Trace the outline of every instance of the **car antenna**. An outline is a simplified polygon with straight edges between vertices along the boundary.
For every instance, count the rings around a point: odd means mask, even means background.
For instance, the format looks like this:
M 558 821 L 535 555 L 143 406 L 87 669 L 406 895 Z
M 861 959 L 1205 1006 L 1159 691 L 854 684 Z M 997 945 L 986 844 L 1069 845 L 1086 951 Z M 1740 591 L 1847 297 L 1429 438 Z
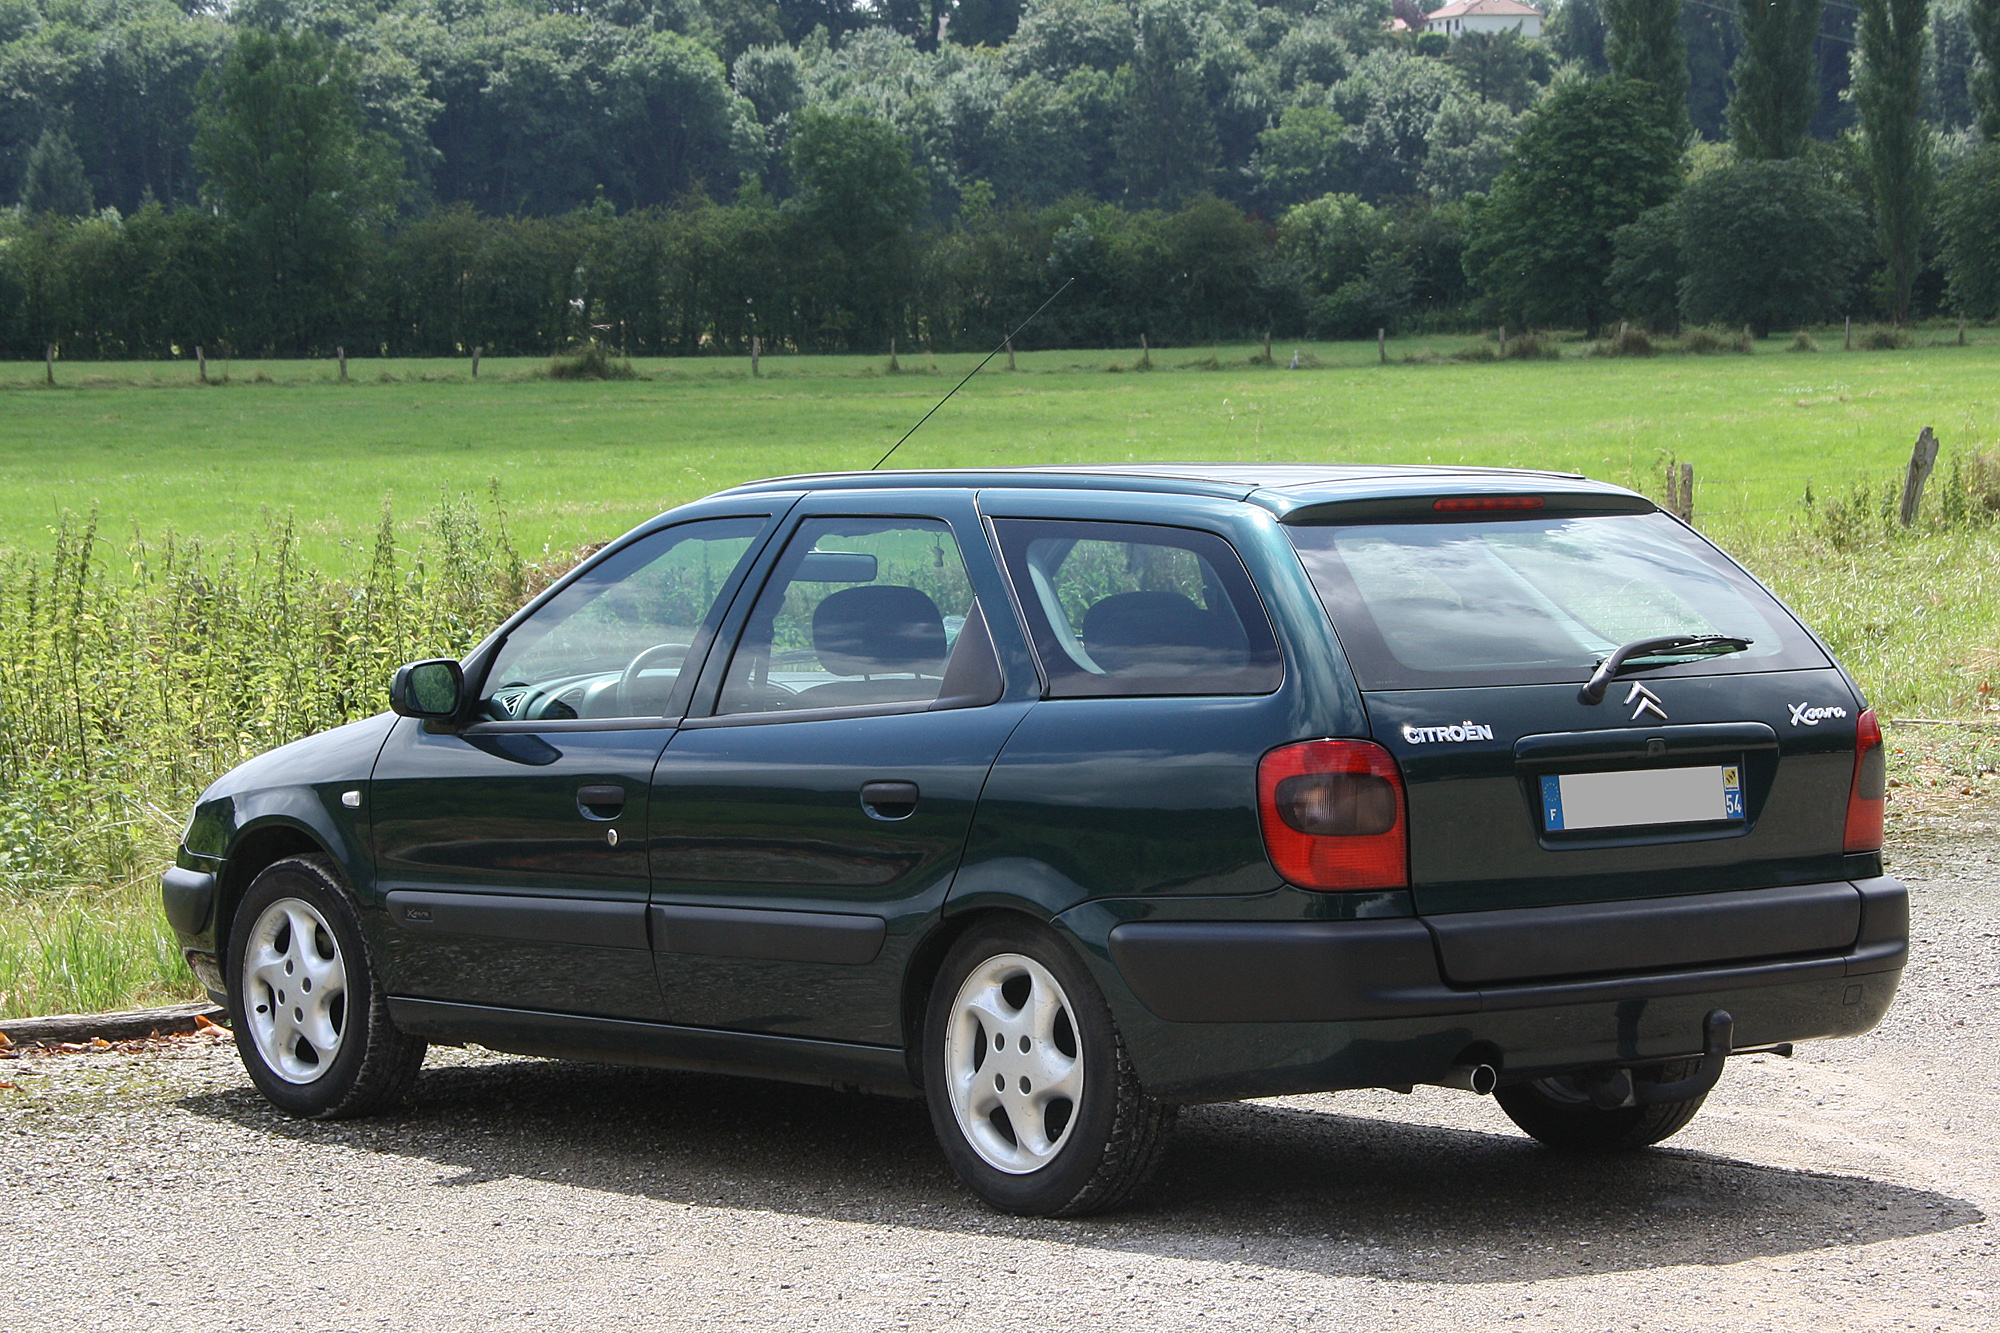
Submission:
M 1044 301 L 1040 307 L 1017 327 L 927 412 L 870 468 L 871 472 L 880 468 L 908 438 L 912 435 L 996 355 L 1003 349 L 1076 280 L 1072 276 Z

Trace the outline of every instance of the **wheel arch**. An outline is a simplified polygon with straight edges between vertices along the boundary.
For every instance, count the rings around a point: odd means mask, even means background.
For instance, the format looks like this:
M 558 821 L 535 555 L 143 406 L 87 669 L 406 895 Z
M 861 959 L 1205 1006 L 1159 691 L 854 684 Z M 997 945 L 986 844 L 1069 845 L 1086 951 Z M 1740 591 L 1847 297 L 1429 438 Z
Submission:
M 286 819 L 273 819 L 243 830 L 232 845 L 218 879 L 215 924 L 215 942 L 218 960 L 226 956 L 236 909 L 248 887 L 263 870 L 287 857 L 318 854 L 338 862 L 325 842 L 306 825 Z
M 987 902 L 945 916 L 934 925 L 914 949 L 904 970 L 899 1007 L 906 1065 L 913 1085 L 922 1088 L 922 1031 L 929 1004 L 930 994 L 947 955 L 960 939 L 978 927 L 997 921 L 1016 920 L 1028 922 L 1065 938 L 1068 934 L 1036 905 L 1025 901 L 1015 904 Z

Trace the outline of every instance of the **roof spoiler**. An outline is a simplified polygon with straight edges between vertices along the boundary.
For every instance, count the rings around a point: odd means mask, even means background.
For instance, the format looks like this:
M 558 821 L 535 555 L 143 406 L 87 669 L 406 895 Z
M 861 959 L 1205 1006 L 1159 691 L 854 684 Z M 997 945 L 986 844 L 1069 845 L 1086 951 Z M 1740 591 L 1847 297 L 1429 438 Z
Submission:
M 1439 521 L 1470 521 L 1549 514 L 1584 516 L 1653 513 L 1659 509 L 1653 501 L 1633 492 L 1609 489 L 1509 488 L 1504 490 L 1456 490 L 1394 496 L 1377 495 L 1305 501 L 1277 516 L 1286 525 L 1382 522 Z

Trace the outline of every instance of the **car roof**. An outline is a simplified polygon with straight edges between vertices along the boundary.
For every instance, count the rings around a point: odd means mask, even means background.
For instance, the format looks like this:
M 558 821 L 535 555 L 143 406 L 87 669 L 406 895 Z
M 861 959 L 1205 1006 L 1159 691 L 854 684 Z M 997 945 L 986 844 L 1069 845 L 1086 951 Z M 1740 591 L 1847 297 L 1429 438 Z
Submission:
M 1179 462 L 968 469 L 937 469 L 807 474 L 752 482 L 721 493 L 729 495 L 784 491 L 932 488 L 1035 488 L 1137 492 L 1233 499 L 1258 503 L 1284 518 L 1355 501 L 1443 494 L 1501 494 L 1534 492 L 1611 497 L 1652 505 L 1625 488 L 1567 472 L 1446 465 Z

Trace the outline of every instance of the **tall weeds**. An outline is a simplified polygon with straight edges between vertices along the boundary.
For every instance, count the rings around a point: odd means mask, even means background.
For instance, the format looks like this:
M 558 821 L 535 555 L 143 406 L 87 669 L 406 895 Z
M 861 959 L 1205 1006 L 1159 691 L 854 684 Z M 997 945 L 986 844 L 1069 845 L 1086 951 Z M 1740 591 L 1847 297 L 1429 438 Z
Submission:
M 194 799 L 208 782 L 246 758 L 304 735 L 383 710 L 388 675 L 398 663 L 420 657 L 461 654 L 561 569 L 527 565 L 516 550 L 496 493 L 485 503 L 443 495 L 419 522 L 399 528 L 386 502 L 365 574 L 358 582 L 335 579 L 301 564 L 292 518 L 268 515 L 249 542 L 214 548 L 172 536 L 108 538 L 95 515 L 64 518 L 41 553 L 0 555 L 0 911 L 0 1015 L 51 1004 L 99 1002 L 160 952 L 152 941 L 88 939 L 92 921 L 130 933 L 130 905 L 166 862 Z M 126 979 L 96 988 L 80 979 L 107 969 Z M 123 948 L 124 963 L 87 965 Z

